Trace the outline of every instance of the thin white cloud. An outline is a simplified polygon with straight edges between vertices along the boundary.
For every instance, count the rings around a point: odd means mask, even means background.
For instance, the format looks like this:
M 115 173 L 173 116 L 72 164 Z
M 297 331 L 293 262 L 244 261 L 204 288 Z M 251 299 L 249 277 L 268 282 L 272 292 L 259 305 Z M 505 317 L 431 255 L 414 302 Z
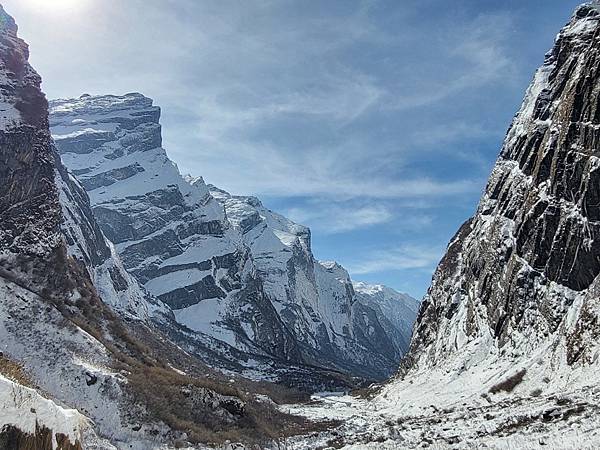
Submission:
M 318 205 L 312 204 L 307 207 L 301 208 L 290 208 L 285 213 L 289 218 L 299 223 L 310 225 L 313 230 L 326 234 L 331 234 L 342 233 L 384 224 L 393 220 L 394 216 L 388 208 L 382 205 L 361 206 L 345 205 L 333 203 L 330 201 Z
M 370 168 L 371 162 L 366 154 L 358 162 L 345 155 L 343 148 L 322 149 L 300 152 L 292 155 L 284 154 L 267 144 L 259 145 L 235 144 L 231 142 L 219 143 L 210 142 L 193 155 L 187 155 L 187 164 L 181 166 L 184 172 L 206 174 L 204 179 L 216 185 L 220 185 L 234 193 L 251 193 L 261 195 L 294 197 L 315 196 L 333 199 L 337 198 L 356 199 L 394 199 L 447 198 L 480 192 L 483 179 L 439 180 L 423 174 L 406 173 L 406 178 L 387 177 L 382 173 L 375 176 Z
M 439 261 L 443 253 L 443 249 L 435 247 L 430 247 L 415 245 L 406 245 L 383 251 L 377 251 L 367 255 L 362 259 L 353 263 L 348 264 L 348 269 L 351 274 L 362 275 L 386 271 L 392 271 L 420 269 L 430 271 Z
M 308 120 L 332 122 L 345 124 L 351 122 L 374 106 L 383 94 L 383 90 L 364 74 L 354 73 L 346 69 L 341 69 L 334 73 L 319 73 L 313 82 L 304 79 L 303 84 L 311 84 L 310 89 L 299 86 L 290 90 L 281 89 L 274 91 L 267 87 L 239 86 L 229 84 L 211 87 L 193 92 L 182 86 L 180 92 L 170 91 L 171 96 L 175 95 L 186 103 L 191 120 L 196 119 L 195 127 L 187 132 L 206 142 L 218 143 L 226 139 L 239 140 L 239 131 L 247 131 L 259 126 L 264 126 L 285 116 L 303 116 Z
M 396 94 L 392 101 L 382 106 L 387 109 L 404 111 L 433 105 L 464 92 L 472 92 L 477 89 L 481 89 L 500 80 L 505 84 L 514 79 L 518 71 L 515 63 L 510 56 L 512 49 L 508 44 L 514 24 L 510 15 L 504 14 L 477 15 L 471 22 L 458 22 L 448 30 L 438 31 L 439 37 L 438 55 L 430 55 L 431 58 L 439 57 L 439 68 L 408 82 L 401 80 L 401 84 L 397 86 Z
M 412 140 L 421 147 L 431 148 L 435 150 L 440 150 L 440 146 L 465 139 L 476 139 L 483 138 L 498 134 L 497 130 L 492 131 L 484 128 L 481 124 L 475 123 L 470 123 L 463 121 L 455 121 L 446 123 L 435 124 L 427 129 L 417 130 L 412 134 Z
M 323 199 L 316 202 L 312 201 L 301 207 L 290 208 L 282 212 L 286 216 L 298 223 L 310 226 L 312 230 L 320 234 L 337 234 L 360 230 L 393 223 L 395 232 L 412 232 L 416 230 L 421 232 L 426 228 L 432 226 L 433 218 L 413 205 L 407 205 L 407 211 L 400 216 L 397 214 L 398 204 L 388 205 L 375 203 L 362 205 L 355 202 L 337 202 L 331 199 Z

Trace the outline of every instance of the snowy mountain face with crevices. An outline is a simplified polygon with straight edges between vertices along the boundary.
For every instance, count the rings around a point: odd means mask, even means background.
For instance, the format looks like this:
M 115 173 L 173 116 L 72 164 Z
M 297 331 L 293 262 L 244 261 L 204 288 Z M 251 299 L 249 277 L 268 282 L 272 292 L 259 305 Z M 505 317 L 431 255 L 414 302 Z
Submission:
M 356 293 L 348 272 L 336 262 L 317 261 L 311 252 L 310 230 L 264 207 L 257 197 L 234 196 L 210 184 L 211 195 L 224 206 L 228 219 L 241 234 L 244 242 L 251 251 L 265 294 L 272 302 L 284 322 L 299 340 L 309 363 L 318 365 L 324 356 L 332 360 L 350 359 L 350 364 L 354 364 L 358 374 L 360 363 L 376 365 L 383 374 L 385 366 L 394 366 L 407 349 L 407 344 L 416 315 L 416 307 L 401 310 L 398 315 L 404 315 L 405 324 L 386 319 L 380 308 L 385 308 L 386 299 L 373 297 L 370 292 Z M 391 297 L 402 297 L 397 292 L 385 287 Z M 415 301 L 405 294 L 404 299 L 416 305 Z M 384 359 L 375 360 L 374 355 L 383 355 Z
M 236 335 L 225 326 L 213 325 L 217 321 L 226 319 L 226 310 L 244 306 L 234 304 L 234 294 L 240 291 L 242 277 L 252 277 L 251 262 L 237 235 L 226 220 L 222 206 L 210 196 L 206 187 L 198 183 L 193 187 L 181 177 L 176 166 L 170 161 L 161 147 L 160 110 L 152 105 L 152 101 L 138 94 L 119 97 L 83 97 L 75 101 L 53 102 L 51 106 L 52 133 L 64 163 L 81 182 L 89 194 L 96 218 L 122 258 L 127 268 L 145 287 L 152 294 L 176 311 L 185 325 L 190 325 L 189 318 L 195 317 L 193 329 L 217 335 L 224 341 L 234 343 Z
M 87 190 L 95 216 L 107 237 L 112 241 L 126 268 L 148 291 L 170 307 L 178 321 L 193 331 L 206 334 L 242 351 L 273 357 L 295 364 L 316 365 L 371 379 L 382 379 L 394 372 L 398 361 L 398 334 L 380 323 L 380 316 L 367 305 L 357 301 L 348 273 L 337 264 L 319 263 L 312 255 L 309 230 L 267 209 L 254 197 L 233 196 L 213 186 L 207 186 L 201 178 L 183 177 L 161 146 L 160 111 L 149 99 L 139 94 L 128 94 L 124 96 L 88 96 L 51 102 L 51 130 L 63 162 Z
M 521 109 L 515 117 L 475 215 L 463 225 L 451 243 L 435 274 L 431 288 L 424 300 L 406 364 L 409 370 L 431 368 L 448 364 L 448 358 L 456 356 L 468 365 L 487 358 L 516 359 L 545 350 L 548 372 L 586 365 L 596 360 L 597 342 L 593 337 L 597 310 L 595 306 L 600 262 L 600 174 L 598 138 L 600 134 L 600 72 L 600 10 L 596 2 L 579 8 L 571 21 L 560 33 L 528 90 Z

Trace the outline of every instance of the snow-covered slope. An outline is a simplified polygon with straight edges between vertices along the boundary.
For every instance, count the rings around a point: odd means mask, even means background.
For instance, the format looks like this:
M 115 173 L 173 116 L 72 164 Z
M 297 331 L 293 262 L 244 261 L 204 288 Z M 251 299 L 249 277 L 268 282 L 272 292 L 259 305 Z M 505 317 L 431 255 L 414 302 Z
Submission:
M 88 419 L 77 411 L 63 408 L 52 401 L 43 397 L 35 390 L 22 385 L 0 375 L 0 430 L 5 430 L 0 440 L 0 448 L 16 448 L 17 440 L 15 434 L 24 433 L 30 436 L 43 436 L 46 428 L 50 438 L 51 444 L 44 448 L 37 446 L 35 450 L 52 450 L 59 447 L 65 450 L 74 450 L 82 443 L 84 434 L 91 428 Z M 11 430 L 15 439 L 11 443 L 7 430 Z M 23 437 L 19 436 L 23 443 Z
M 204 183 L 202 178 L 182 177 L 161 146 L 159 108 L 139 93 L 122 96 L 88 96 L 51 102 L 51 128 L 63 161 L 78 178 L 89 193 L 95 217 L 123 260 L 126 268 L 152 293 L 172 308 L 178 321 L 192 330 L 210 335 L 242 351 L 275 358 L 292 363 L 322 366 L 369 378 L 383 378 L 393 373 L 397 365 L 398 353 L 391 332 L 379 323 L 378 315 L 367 304 L 357 302 L 348 274 L 340 266 L 317 263 L 312 255 L 309 230 L 263 207 L 258 198 L 237 197 Z M 362 318 L 369 316 L 368 325 Z
M 28 290 L 18 280 L 12 281 L 3 276 L 0 280 L 0 341 L 3 353 L 11 359 L 19 362 L 41 390 L 50 394 L 59 401 L 92 415 L 99 430 L 118 439 L 123 439 L 119 399 L 123 394 L 119 385 L 119 376 L 111 369 L 112 359 L 106 348 L 95 338 L 70 322 L 56 309 L 48 306 L 48 302 L 39 294 L 33 292 L 38 286 Z M 88 384 L 91 379 L 98 380 L 95 386 Z
M 68 246 L 68 254 L 84 264 L 87 269 L 100 297 L 116 311 L 130 316 L 136 319 L 147 320 L 153 316 L 169 315 L 170 311 L 165 305 L 147 293 L 139 284 L 125 269 L 112 243 L 105 238 L 94 218 L 86 192 L 72 175 L 60 164 L 55 171 L 55 182 L 59 190 L 59 198 L 63 220 L 61 224 L 61 231 Z
M 394 343 L 397 348 L 397 353 L 399 357 L 403 356 L 407 351 L 409 346 L 412 333 L 412 329 L 417 316 L 420 305 L 419 301 L 411 297 L 407 294 L 398 292 L 388 287 L 381 285 L 372 285 L 362 282 L 354 282 L 353 285 L 357 298 L 360 303 L 376 312 L 379 322 L 385 329 L 387 334 L 394 338 Z

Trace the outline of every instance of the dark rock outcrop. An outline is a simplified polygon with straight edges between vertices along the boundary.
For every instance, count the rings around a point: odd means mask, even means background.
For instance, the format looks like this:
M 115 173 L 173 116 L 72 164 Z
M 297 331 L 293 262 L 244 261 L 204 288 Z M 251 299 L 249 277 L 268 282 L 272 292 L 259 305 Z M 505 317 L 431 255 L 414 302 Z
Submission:
M 0 100 L 4 106 L 0 119 L 0 219 L 0 245 L 3 249 L 30 255 L 46 256 L 60 246 L 59 227 L 61 220 L 57 189 L 54 183 L 54 157 L 51 151 L 52 144 L 48 126 L 48 104 L 40 89 L 41 79 L 28 63 L 28 47 L 17 35 L 17 28 L 13 19 L 0 10 L 3 19 L 0 23 Z
M 34 433 L 28 433 L 21 431 L 18 427 L 11 425 L 5 425 L 0 431 L 0 448 L 7 450 L 82 450 L 81 444 L 77 441 L 72 443 L 67 436 L 59 433 L 55 435 L 50 429 L 42 425 L 36 424 L 36 429 Z
M 598 344 L 598 291 L 600 264 L 600 8 L 596 1 L 579 8 L 568 25 L 562 30 L 530 87 L 520 111 L 514 119 L 475 216 L 464 224 L 453 239 L 434 276 L 432 284 L 422 304 L 408 356 L 403 362 L 404 372 L 420 368 L 443 366 L 452 355 L 458 355 L 471 345 L 478 349 L 480 356 L 498 354 L 517 358 L 549 344 L 548 357 L 563 354 L 569 364 L 585 360 L 585 355 Z

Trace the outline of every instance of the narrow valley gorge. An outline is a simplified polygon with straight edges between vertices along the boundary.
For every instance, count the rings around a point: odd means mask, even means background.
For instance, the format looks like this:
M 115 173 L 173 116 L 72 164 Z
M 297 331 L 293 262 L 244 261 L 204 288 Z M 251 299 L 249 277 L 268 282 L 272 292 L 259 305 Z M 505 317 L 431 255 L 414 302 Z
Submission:
M 579 5 L 539 68 L 510 127 L 475 213 L 462 225 L 448 245 L 422 301 L 383 285 L 358 281 L 338 262 L 317 260 L 310 229 L 272 210 L 256 196 L 232 194 L 203 180 L 212 174 L 182 174 L 163 146 L 161 109 L 142 93 L 89 95 L 48 101 L 14 19 L 0 6 L 0 450 L 224 449 L 235 450 L 389 449 L 592 449 L 600 447 L 600 386 L 597 379 L 600 347 L 600 1 Z

